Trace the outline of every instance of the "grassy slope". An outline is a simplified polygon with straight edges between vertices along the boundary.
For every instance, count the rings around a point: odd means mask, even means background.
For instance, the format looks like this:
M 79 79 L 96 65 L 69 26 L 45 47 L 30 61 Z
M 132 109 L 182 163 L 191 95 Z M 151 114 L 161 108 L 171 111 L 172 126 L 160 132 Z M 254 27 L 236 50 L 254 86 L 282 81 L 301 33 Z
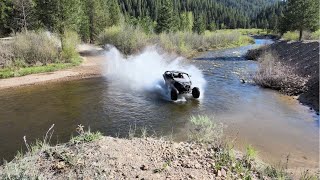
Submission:
M 73 59 L 72 63 L 54 63 L 46 65 L 40 66 L 22 67 L 16 67 L 0 69 L 0 79 L 14 77 L 24 76 L 26 75 L 39 73 L 50 72 L 68 68 L 75 66 L 80 65 L 82 61 L 80 57 Z

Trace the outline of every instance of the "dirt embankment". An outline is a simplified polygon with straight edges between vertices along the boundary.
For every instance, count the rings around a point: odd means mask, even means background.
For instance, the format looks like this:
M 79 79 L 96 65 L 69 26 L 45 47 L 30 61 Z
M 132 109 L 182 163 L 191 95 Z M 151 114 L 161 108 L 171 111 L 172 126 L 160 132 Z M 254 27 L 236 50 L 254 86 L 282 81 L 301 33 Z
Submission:
M 105 62 L 105 58 L 103 56 L 103 49 L 96 47 L 92 45 L 79 45 L 78 50 L 83 60 L 82 64 L 80 66 L 74 67 L 68 69 L 51 72 L 45 73 L 41 73 L 28 75 L 20 77 L 16 77 L 5 79 L 0 79 L 0 89 L 4 89 L 17 87 L 30 85 L 46 83 L 51 82 L 65 81 L 95 77 L 102 76 L 102 68 Z
M 9 176 L 13 179 L 19 177 L 22 179 L 85 179 L 199 179 L 203 180 L 208 179 L 241 179 L 250 177 L 254 179 L 271 179 L 254 170 L 254 162 L 246 164 L 241 155 L 235 153 L 233 162 L 228 155 L 224 152 L 210 144 L 189 143 L 183 142 L 179 143 L 149 138 L 143 138 L 123 139 L 108 137 L 103 137 L 92 142 L 71 143 L 59 145 L 52 147 L 46 147 L 38 151 L 29 153 L 22 158 L 14 160 L 0 168 L 0 176 L 5 178 Z
M 308 105 L 317 111 L 319 111 L 319 41 L 305 41 L 301 42 L 291 41 L 280 41 L 265 47 L 258 49 L 254 50 L 250 50 L 247 55 L 247 59 L 257 60 L 261 54 L 265 52 L 269 52 L 276 53 L 280 62 L 285 64 L 292 68 L 296 74 L 302 77 L 308 77 L 309 79 L 305 86 L 307 90 L 299 96 L 299 101 L 304 104 Z

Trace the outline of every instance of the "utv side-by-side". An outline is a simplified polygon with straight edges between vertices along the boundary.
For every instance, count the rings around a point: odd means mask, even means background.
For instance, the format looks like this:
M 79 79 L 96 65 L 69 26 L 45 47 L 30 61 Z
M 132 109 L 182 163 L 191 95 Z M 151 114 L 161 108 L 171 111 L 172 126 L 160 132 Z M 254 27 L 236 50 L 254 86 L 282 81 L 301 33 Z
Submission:
M 189 74 L 185 73 L 186 72 L 174 71 L 166 71 L 163 75 L 165 82 L 166 85 L 170 91 L 171 99 L 172 100 L 174 101 L 178 99 L 178 95 L 181 94 L 186 94 L 191 93 L 194 98 L 199 98 L 200 96 L 200 91 L 198 87 L 192 87 L 192 82 L 191 82 Z

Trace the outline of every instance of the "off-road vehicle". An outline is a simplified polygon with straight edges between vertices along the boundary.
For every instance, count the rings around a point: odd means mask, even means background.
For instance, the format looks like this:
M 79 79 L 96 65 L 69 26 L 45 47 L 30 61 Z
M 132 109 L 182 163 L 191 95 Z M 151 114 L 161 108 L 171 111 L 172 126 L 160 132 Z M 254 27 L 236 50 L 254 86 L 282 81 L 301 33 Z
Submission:
M 178 99 L 178 95 L 183 94 L 187 94 L 191 93 L 194 98 L 199 98 L 200 96 L 200 91 L 198 87 L 192 87 L 192 83 L 190 79 L 190 75 L 184 72 L 178 71 L 166 71 L 163 75 L 165 82 L 165 83 L 168 88 L 170 92 L 171 100 L 175 101 L 176 100 Z

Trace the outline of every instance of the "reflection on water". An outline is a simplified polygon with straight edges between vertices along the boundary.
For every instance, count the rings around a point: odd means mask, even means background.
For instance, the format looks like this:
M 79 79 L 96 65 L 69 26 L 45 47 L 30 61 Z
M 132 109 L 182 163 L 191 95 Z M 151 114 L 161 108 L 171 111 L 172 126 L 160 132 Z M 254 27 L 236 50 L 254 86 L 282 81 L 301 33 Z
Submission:
M 317 117 L 306 107 L 299 105 L 297 101 L 289 97 L 281 95 L 274 91 L 262 89 L 249 83 L 242 84 L 240 79 L 250 80 L 250 76 L 257 68 L 256 62 L 244 60 L 241 56 L 246 51 L 254 46 L 247 46 L 241 48 L 237 48 L 206 53 L 200 57 L 189 61 L 202 70 L 207 83 L 204 96 L 201 100 L 190 99 L 186 101 L 173 103 L 165 100 L 155 93 L 150 92 L 144 93 L 122 88 L 116 83 L 109 82 L 107 78 L 99 78 L 76 81 L 35 86 L 2 91 L 0 95 L 0 159 L 11 159 L 17 150 L 23 148 L 22 136 L 26 135 L 28 142 L 32 142 L 36 139 L 42 139 L 50 125 L 55 123 L 55 131 L 52 143 L 68 141 L 78 124 L 82 124 L 94 130 L 98 130 L 107 135 L 123 137 L 127 136 L 130 126 L 145 127 L 152 133 L 159 136 L 172 135 L 177 140 L 183 140 L 187 139 L 185 130 L 188 119 L 191 115 L 204 114 L 211 116 L 227 125 L 226 134 L 232 138 L 237 137 L 236 147 L 243 149 L 247 143 L 257 148 L 263 159 L 269 162 L 278 163 L 279 159 L 283 160 L 286 155 L 290 154 L 290 165 L 316 167 L 318 160 L 318 135 L 319 127 L 315 124 Z

